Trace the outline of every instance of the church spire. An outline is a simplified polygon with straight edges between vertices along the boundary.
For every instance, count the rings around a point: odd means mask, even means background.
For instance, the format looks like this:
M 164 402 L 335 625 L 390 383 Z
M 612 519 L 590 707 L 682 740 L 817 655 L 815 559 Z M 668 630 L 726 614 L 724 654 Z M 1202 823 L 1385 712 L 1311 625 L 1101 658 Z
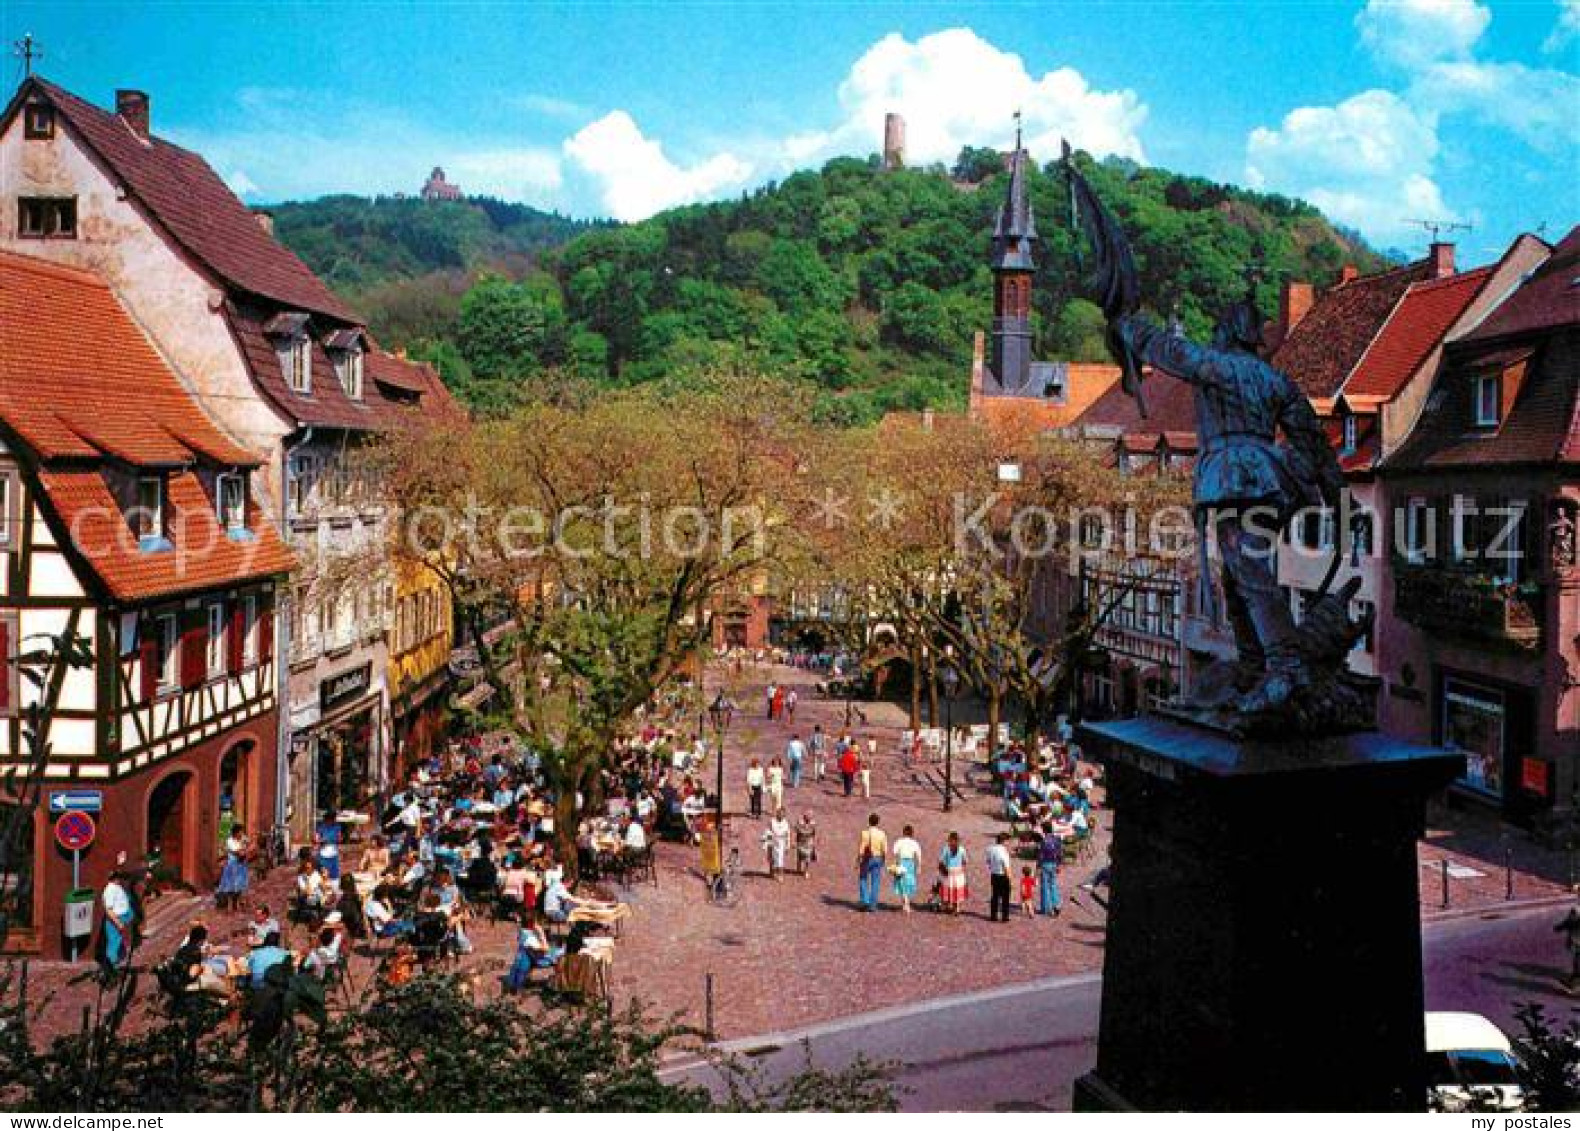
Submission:
M 1038 238 L 1027 183 L 1026 165 L 1029 158 L 1022 145 L 1021 114 L 1017 110 L 1015 145 L 1008 162 L 1010 175 L 1005 200 L 999 211 L 993 232 L 991 265 L 994 270 L 1035 271 L 1034 246 Z

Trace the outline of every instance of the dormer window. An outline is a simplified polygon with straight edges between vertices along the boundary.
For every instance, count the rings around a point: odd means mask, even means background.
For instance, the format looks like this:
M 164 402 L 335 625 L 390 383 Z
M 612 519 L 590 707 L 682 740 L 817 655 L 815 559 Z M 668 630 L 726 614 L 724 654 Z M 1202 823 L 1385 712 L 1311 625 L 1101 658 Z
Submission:
M 220 475 L 217 482 L 217 515 L 227 535 L 233 537 L 242 536 L 247 533 L 246 510 L 246 480 L 240 472 Z
M 129 516 L 134 533 L 138 539 L 140 549 L 147 551 L 169 549 L 170 543 L 166 537 L 165 510 L 166 487 L 164 477 L 157 475 L 146 475 L 138 478 L 136 485 L 136 503 Z
M 359 346 L 355 346 L 340 352 L 337 361 L 337 371 L 343 389 L 348 397 L 359 401 L 362 397 L 363 383 L 363 352 Z
M 311 340 L 306 334 L 295 336 L 289 343 L 286 355 L 286 368 L 288 384 L 295 393 L 309 394 L 312 388 L 311 355 Z
M 1499 426 L 1501 410 L 1501 380 L 1497 373 L 1478 374 L 1474 379 L 1473 385 L 1476 427 L 1493 428 Z
M 1358 418 L 1352 414 L 1342 417 L 1342 451 L 1347 454 L 1355 452 L 1358 444 Z
M 45 140 L 53 138 L 55 134 L 55 121 L 54 108 L 45 102 L 29 102 L 24 109 L 24 139 L 29 140 Z

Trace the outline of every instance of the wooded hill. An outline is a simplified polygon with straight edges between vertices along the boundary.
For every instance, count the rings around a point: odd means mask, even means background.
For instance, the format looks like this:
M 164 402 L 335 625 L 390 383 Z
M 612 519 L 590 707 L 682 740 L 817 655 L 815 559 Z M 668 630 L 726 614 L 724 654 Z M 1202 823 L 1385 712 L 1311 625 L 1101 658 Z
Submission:
M 841 158 L 729 201 L 673 209 L 632 225 L 588 225 L 518 206 L 483 200 L 447 204 L 337 197 L 274 209 L 279 236 L 365 313 L 379 339 L 435 361 L 458 393 L 484 412 L 504 409 L 542 380 L 617 386 L 719 365 L 758 366 L 813 384 L 824 416 L 855 424 L 892 409 L 963 404 L 973 332 L 989 327 L 992 306 L 986 243 L 1005 188 L 1001 157 L 990 150 L 966 149 L 953 169 L 884 171 L 875 159 Z M 1243 293 L 1246 268 L 1259 270 L 1262 307 L 1271 315 L 1282 279 L 1330 282 L 1347 261 L 1369 271 L 1383 259 L 1304 202 L 1225 186 L 1120 160 L 1092 161 L 1077 156 L 1098 194 L 1115 210 L 1133 241 L 1146 305 L 1161 317 L 1177 317 L 1192 335 L 1206 335 L 1216 311 Z M 1030 190 L 1043 243 L 1035 294 L 1037 356 L 1075 360 L 1103 360 L 1101 316 L 1081 294 L 1085 247 L 1071 228 L 1064 180 L 1052 164 L 1031 171 Z

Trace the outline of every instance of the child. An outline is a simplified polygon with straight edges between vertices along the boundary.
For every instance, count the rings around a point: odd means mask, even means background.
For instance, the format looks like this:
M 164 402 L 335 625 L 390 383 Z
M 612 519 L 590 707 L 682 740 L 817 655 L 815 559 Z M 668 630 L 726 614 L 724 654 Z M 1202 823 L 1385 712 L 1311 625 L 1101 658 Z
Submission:
M 1031 865 L 1024 865 L 1020 881 L 1020 905 L 1025 917 L 1035 918 L 1034 902 L 1037 890 L 1037 884 Z

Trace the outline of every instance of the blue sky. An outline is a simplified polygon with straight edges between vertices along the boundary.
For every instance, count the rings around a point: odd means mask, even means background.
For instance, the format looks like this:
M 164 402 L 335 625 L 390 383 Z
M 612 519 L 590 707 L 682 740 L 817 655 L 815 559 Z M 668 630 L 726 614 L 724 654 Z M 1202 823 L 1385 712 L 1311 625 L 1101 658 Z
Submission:
M 728 195 L 836 154 L 874 151 L 885 109 L 906 114 L 912 161 L 948 160 L 964 142 L 1007 145 L 1013 109 L 1025 111 L 1030 149 L 1047 161 L 1063 134 L 1090 150 L 1309 198 L 1380 244 L 1416 252 L 1428 237 L 1401 221 L 1418 215 L 1472 222 L 1476 231 L 1459 239 L 1467 260 L 1488 260 L 1521 229 L 1560 234 L 1580 217 L 1580 0 L 1480 3 L 1475 0 L 1229 3 L 1086 0 L 1036 4 L 732 3 L 513 4 L 497 3 L 37 3 L 0 0 L 0 30 L 8 43 L 30 30 L 46 50 L 40 73 L 102 104 L 122 85 L 150 91 L 156 131 L 200 150 L 246 199 L 262 202 L 328 193 L 414 190 L 435 163 L 465 188 L 576 213 L 636 218 L 673 204 Z

